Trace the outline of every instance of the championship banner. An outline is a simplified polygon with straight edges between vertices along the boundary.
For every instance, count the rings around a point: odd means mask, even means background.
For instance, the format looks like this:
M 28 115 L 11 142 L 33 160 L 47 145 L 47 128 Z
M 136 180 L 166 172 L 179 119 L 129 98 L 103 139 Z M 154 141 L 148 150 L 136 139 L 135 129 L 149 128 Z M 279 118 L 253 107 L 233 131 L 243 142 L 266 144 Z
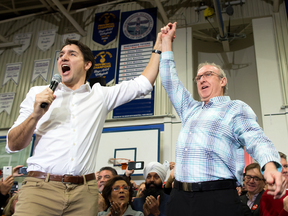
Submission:
M 67 38 L 70 39 L 79 41 L 81 39 L 81 35 L 80 35 L 76 33 L 67 33 L 69 34 L 64 34 L 62 37 L 62 42 L 64 45 Z
M 52 30 L 47 30 L 41 31 L 39 32 L 37 42 L 37 46 L 40 50 L 45 51 L 49 49 L 54 43 L 57 29 L 50 29 Z
M 4 77 L 3 81 L 2 86 L 5 85 L 11 78 L 15 83 L 17 86 L 18 84 L 19 78 L 21 70 L 22 64 L 23 63 L 12 63 L 10 64 L 6 64 L 5 74 Z
M 1 112 L 6 111 L 9 116 L 11 111 L 11 110 L 14 99 L 15 93 L 1 93 L 0 96 L 0 113 L 3 113 Z
M 148 63 L 152 52 L 153 46 L 156 40 L 156 30 L 157 8 L 151 8 L 153 9 L 148 9 L 126 12 L 121 13 L 121 28 L 119 39 L 119 45 L 116 78 L 116 83 L 120 83 L 124 81 L 133 79 L 141 75 Z M 138 98 L 113 110 L 113 118 L 135 117 L 140 116 L 149 116 L 154 115 L 154 89 L 152 92 L 144 97 Z
M 116 60 L 116 54 L 117 49 L 115 48 L 111 49 L 110 49 L 98 51 L 92 51 L 94 56 L 95 61 L 95 65 L 93 69 L 93 73 L 91 75 L 89 79 L 90 80 L 94 78 L 104 78 L 106 81 L 106 86 L 110 86 L 114 81 L 115 76 Z
M 119 20 L 120 10 L 116 10 L 118 11 L 113 11 L 95 14 L 95 18 L 93 34 L 92 40 L 104 46 L 112 41 L 116 38 L 118 32 Z
M 30 46 L 31 36 L 32 38 L 32 33 L 22 33 L 14 35 L 14 37 L 13 42 L 17 44 L 22 44 L 22 46 L 20 47 L 16 47 L 12 49 L 16 52 L 16 53 L 20 55 L 21 54 Z
M 49 74 L 50 59 L 44 59 L 40 60 L 36 60 L 34 61 L 34 65 L 32 77 L 31 84 L 34 80 L 35 81 L 36 78 L 40 76 L 46 81 L 44 82 L 47 82 L 48 72 Z

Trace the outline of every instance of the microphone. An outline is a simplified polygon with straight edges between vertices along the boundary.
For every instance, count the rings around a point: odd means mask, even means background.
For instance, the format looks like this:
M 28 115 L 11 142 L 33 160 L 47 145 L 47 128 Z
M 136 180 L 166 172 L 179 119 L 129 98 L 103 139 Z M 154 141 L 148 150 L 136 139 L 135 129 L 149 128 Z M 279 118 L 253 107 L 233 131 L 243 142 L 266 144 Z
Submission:
M 50 89 L 54 92 L 57 87 L 59 83 L 59 81 L 60 83 L 62 79 L 60 75 L 59 74 L 55 74 L 52 78 L 51 82 L 49 86 Z M 41 108 L 45 108 L 48 104 L 44 102 L 41 104 Z

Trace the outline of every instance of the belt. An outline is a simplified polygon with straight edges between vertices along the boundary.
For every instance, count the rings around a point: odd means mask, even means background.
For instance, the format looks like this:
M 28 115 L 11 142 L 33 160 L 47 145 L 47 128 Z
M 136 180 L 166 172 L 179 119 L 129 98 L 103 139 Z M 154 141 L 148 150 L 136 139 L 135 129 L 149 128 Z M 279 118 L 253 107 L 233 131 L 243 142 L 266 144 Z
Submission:
M 68 184 L 82 184 L 84 183 L 84 179 L 83 176 L 75 176 L 64 174 L 66 175 L 56 175 L 50 174 L 49 177 L 49 181 L 56 181 Z M 35 171 L 31 171 L 27 173 L 27 177 L 32 177 L 42 179 L 46 179 L 48 173 L 41 172 Z M 91 180 L 96 180 L 95 175 L 96 174 L 93 173 L 85 175 L 85 178 L 87 182 Z
M 236 180 L 231 179 L 225 180 L 210 181 L 204 182 L 192 183 L 188 183 L 177 181 L 175 178 L 174 184 L 174 188 L 180 190 L 191 192 L 208 191 L 216 190 L 231 189 L 236 189 Z

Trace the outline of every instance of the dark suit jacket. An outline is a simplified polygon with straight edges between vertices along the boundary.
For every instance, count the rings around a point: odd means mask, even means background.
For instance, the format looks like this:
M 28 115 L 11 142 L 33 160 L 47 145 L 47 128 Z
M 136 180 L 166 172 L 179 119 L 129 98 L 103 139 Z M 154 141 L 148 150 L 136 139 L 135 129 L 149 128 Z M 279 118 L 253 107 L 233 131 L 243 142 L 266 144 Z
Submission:
M 244 205 L 243 205 L 243 209 L 245 213 L 245 216 L 247 215 L 248 216 L 249 214 L 249 211 L 247 210 L 250 210 L 251 214 L 249 215 L 253 216 L 259 216 L 260 208 L 260 201 L 261 197 L 264 192 L 264 190 L 262 190 L 258 195 L 255 200 L 253 206 L 256 205 L 258 205 L 256 209 L 251 208 L 251 211 L 247 205 L 248 200 L 248 199 L 246 195 L 245 193 L 245 195 L 241 195 L 240 198 L 241 202 L 244 204 L 246 204 L 246 206 Z M 245 207 L 247 206 L 247 208 Z
M 159 207 L 160 215 L 158 216 L 165 216 L 166 214 L 166 205 L 169 200 L 169 195 L 168 195 L 164 193 L 164 198 L 162 202 L 161 202 Z M 143 208 L 144 200 L 143 198 L 135 198 L 133 201 L 133 205 L 134 209 L 133 207 L 134 210 L 143 212 Z M 150 215 L 152 215 L 151 213 Z

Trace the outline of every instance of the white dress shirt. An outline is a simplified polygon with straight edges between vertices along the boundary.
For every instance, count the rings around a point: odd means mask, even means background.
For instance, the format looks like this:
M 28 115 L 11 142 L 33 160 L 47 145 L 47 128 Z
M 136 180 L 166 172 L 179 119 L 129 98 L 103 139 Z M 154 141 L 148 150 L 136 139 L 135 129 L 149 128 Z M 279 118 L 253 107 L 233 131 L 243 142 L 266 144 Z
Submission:
M 54 174 L 65 175 L 63 174 L 80 175 L 96 172 L 96 157 L 100 139 L 107 114 L 113 109 L 136 98 L 147 94 L 152 90 L 152 86 L 145 76 L 141 76 L 133 80 L 126 81 L 112 87 L 103 87 L 96 83 L 91 89 L 88 83 L 84 84 L 78 89 L 73 91 L 60 82 L 54 93 L 57 97 L 52 103 L 49 109 L 38 122 L 34 132 L 36 136 L 33 156 L 27 159 L 28 171 L 39 171 Z M 48 86 L 37 86 L 31 88 L 26 97 L 20 106 L 20 114 L 11 129 L 19 125 L 23 122 L 30 116 L 34 109 L 35 95 L 43 91 Z M 7 153 L 12 153 L 8 146 L 8 140 L 5 148 Z M 110 144 L 107 144 L 108 149 Z

